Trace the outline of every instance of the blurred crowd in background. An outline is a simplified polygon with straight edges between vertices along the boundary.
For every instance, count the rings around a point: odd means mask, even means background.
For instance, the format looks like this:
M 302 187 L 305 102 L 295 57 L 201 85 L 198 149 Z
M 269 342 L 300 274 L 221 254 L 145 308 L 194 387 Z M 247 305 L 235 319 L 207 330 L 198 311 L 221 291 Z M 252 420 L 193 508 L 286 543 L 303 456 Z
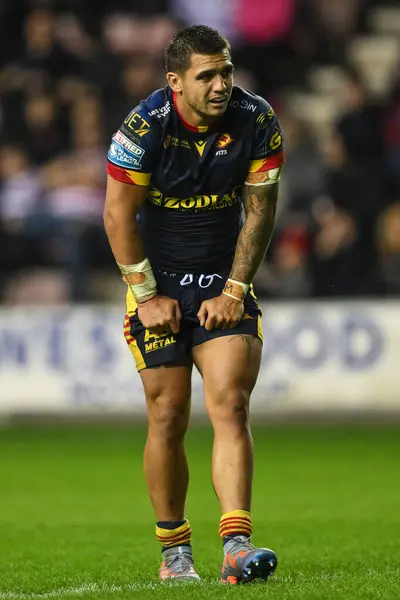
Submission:
M 224 33 L 232 43 L 236 83 L 264 96 L 275 108 L 284 131 L 287 161 L 282 182 L 275 237 L 256 280 L 258 296 L 275 299 L 392 296 L 400 295 L 400 45 L 391 69 L 376 88 L 370 85 L 368 69 L 349 59 L 355 39 L 369 39 L 384 65 L 377 70 L 385 73 L 384 45 L 389 41 L 396 45 L 396 12 L 399 25 L 400 11 L 395 2 L 384 3 L 392 11 L 387 33 L 373 31 L 375 8 L 383 2 L 367 0 L 117 0 L 113 2 L 82 0 L 1 0 L 0 15 L 0 301 L 6 304 L 110 301 L 120 291 L 116 283 L 119 278 L 103 228 L 106 155 L 111 136 L 131 109 L 153 90 L 164 86 L 163 50 L 177 29 L 196 23 L 210 24 Z M 314 84 L 320 74 L 335 74 L 333 88 L 323 91 Z M 334 98 L 330 115 L 321 121 L 321 107 Z

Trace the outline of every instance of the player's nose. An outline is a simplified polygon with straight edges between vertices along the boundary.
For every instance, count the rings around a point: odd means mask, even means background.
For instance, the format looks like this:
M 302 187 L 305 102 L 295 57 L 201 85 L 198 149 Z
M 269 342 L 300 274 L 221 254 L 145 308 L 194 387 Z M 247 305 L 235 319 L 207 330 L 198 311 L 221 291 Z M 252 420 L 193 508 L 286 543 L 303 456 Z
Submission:
M 214 82 L 213 91 L 221 93 L 221 92 L 225 92 L 227 87 L 225 79 L 221 75 L 217 75 L 214 79 Z

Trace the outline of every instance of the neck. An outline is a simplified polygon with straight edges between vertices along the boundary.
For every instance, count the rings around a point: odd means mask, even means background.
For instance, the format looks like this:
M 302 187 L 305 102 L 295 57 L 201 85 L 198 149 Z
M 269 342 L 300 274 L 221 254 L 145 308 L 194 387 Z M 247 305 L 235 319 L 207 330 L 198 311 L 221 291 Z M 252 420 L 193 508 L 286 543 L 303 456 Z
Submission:
M 208 127 L 214 123 L 219 119 L 216 117 L 208 117 L 200 115 L 197 113 L 183 100 L 182 96 L 177 94 L 173 91 L 173 101 L 176 109 L 180 117 L 184 122 L 186 124 L 193 128 L 204 127 Z

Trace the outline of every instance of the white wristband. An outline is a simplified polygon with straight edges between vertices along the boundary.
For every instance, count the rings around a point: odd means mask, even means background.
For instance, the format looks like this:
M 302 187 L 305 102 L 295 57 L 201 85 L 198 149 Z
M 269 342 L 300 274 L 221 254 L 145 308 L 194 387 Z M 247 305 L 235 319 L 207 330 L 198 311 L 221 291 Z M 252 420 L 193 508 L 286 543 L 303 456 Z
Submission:
M 249 289 L 249 284 L 243 283 L 229 278 L 226 283 L 223 292 L 226 295 L 234 298 L 239 301 L 243 301 Z
M 157 295 L 157 284 L 149 261 L 146 257 L 143 261 L 137 264 L 128 265 L 124 265 L 117 262 L 118 267 L 119 267 L 125 281 L 128 285 L 137 303 L 139 304 L 151 299 Z

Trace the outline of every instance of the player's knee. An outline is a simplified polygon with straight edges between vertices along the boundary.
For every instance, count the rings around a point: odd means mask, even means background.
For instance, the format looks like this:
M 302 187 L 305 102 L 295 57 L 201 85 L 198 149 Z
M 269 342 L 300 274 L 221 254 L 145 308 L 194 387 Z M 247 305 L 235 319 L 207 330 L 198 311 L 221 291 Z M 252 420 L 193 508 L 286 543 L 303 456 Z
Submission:
M 186 402 L 176 404 L 169 399 L 161 396 L 152 401 L 148 411 L 149 415 L 149 430 L 165 441 L 174 442 L 182 440 L 186 432 L 188 421 L 188 407 Z
M 221 390 L 221 392 L 215 395 L 211 404 L 210 417 L 215 428 L 219 428 L 224 427 L 229 428 L 232 432 L 236 429 L 240 430 L 247 427 L 249 418 L 248 409 L 248 395 L 243 391 L 239 389 L 232 389 L 230 390 Z

